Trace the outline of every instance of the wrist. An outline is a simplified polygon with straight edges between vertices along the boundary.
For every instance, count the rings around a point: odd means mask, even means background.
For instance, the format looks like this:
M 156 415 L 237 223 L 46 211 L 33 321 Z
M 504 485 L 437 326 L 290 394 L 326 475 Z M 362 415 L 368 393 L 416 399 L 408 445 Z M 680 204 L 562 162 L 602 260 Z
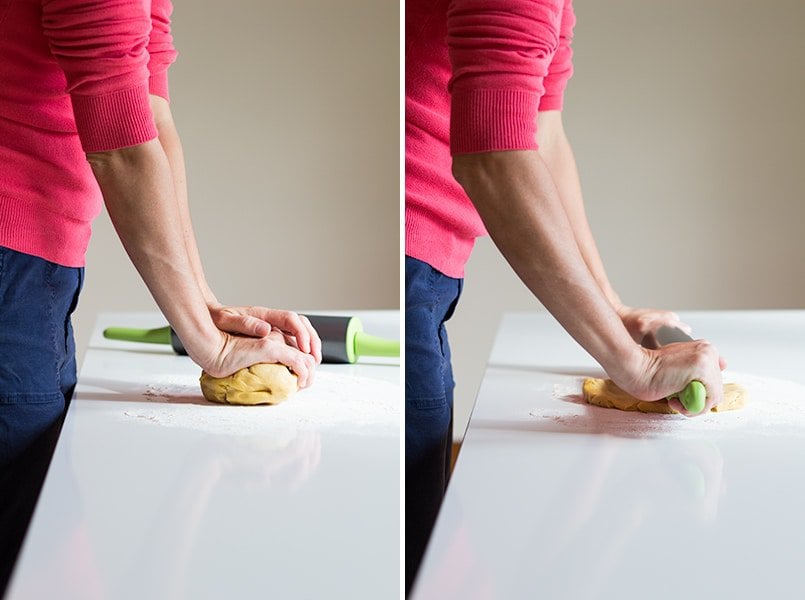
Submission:
M 221 332 L 214 324 L 208 312 L 204 314 L 194 315 L 185 314 L 174 323 L 170 323 L 191 359 L 204 368 L 210 363 L 211 359 L 219 353 L 224 342 Z
M 611 291 L 605 292 L 605 294 L 611 305 L 620 318 L 622 319 L 629 310 L 631 310 L 631 307 L 624 304 L 619 297 L 614 291 L 610 290 Z
M 211 310 L 223 307 L 223 304 L 219 302 L 217 298 L 210 288 L 204 283 L 201 287 L 203 296 L 206 304 L 209 310 Z
M 611 365 L 602 364 L 605 370 L 612 380 L 624 390 L 629 391 L 640 381 L 642 381 L 646 373 L 650 371 L 650 365 L 652 361 L 651 351 L 636 344 L 632 343 L 628 349 L 623 349 L 622 353 L 612 355 Z

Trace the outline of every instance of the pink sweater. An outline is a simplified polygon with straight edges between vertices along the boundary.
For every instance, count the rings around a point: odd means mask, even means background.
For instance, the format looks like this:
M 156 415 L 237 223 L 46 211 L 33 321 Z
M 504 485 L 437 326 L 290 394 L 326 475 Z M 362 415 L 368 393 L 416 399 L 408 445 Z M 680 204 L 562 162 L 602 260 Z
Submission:
M 563 91 L 572 72 L 570 41 L 575 20 L 571 0 L 406 0 L 406 70 L 406 199 L 405 216 L 406 254 L 427 263 L 448 276 L 461 278 L 476 237 L 487 234 L 478 213 L 451 173 L 451 155 L 506 150 L 536 150 L 536 112 L 562 109 Z
M 91 231 L 91 222 L 100 212 L 103 198 L 83 153 L 116 149 L 139 144 L 158 137 L 149 103 L 149 93 L 168 98 L 167 69 L 176 57 L 170 33 L 170 15 L 173 8 L 168 0 L 0 0 L 0 245 L 66 266 L 83 266 Z

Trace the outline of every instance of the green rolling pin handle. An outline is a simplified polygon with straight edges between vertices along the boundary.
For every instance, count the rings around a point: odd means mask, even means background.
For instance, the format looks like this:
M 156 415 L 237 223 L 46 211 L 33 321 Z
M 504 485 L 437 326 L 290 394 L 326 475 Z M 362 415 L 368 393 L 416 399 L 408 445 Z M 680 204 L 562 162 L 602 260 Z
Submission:
M 105 338 L 117 340 L 137 342 L 165 344 L 171 344 L 171 332 L 170 327 L 164 327 L 152 329 L 143 329 L 119 327 L 109 327 L 104 330 L 103 334 Z
M 318 315 L 306 314 L 309 320 L 318 333 L 322 343 L 322 362 L 333 364 L 348 364 L 355 363 L 360 356 L 399 356 L 399 341 L 376 337 L 365 333 L 360 319 L 356 317 Z
M 188 355 L 180 339 L 170 326 L 152 329 L 146 329 L 115 327 L 110 327 L 104 330 L 103 334 L 105 338 L 126 341 L 149 343 L 164 344 L 170 345 L 175 352 L 180 355 Z
M 693 414 L 699 414 L 704 410 L 706 401 L 706 388 L 701 382 L 693 380 L 689 383 L 679 395 L 679 399 L 684 408 Z
M 361 331 L 356 331 L 354 341 L 355 355 L 360 356 L 391 357 L 399 357 L 400 353 L 400 341 L 371 335 Z

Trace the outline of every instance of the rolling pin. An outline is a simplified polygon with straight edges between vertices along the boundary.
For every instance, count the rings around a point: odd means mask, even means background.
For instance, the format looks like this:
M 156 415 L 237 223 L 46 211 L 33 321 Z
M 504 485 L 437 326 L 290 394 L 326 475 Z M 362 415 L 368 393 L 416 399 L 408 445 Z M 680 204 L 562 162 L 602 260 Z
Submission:
M 700 381 L 694 380 L 687 384 L 685 388 L 677 394 L 668 397 L 668 399 L 677 397 L 684 408 L 693 414 L 698 414 L 704 409 L 706 402 L 706 388 Z M 664 346 L 668 344 L 693 341 L 693 338 L 680 329 L 674 327 L 662 326 L 656 331 L 655 336 L 657 341 L 660 346 Z
M 360 319 L 356 317 L 306 315 L 322 341 L 322 363 L 355 363 L 360 356 L 375 356 L 398 357 L 400 353 L 400 341 L 378 337 L 365 333 Z M 105 338 L 118 340 L 162 344 L 169 344 L 177 354 L 183 355 L 187 354 L 181 341 L 170 326 L 153 329 L 142 329 L 118 327 L 110 327 L 104 330 L 103 334 Z

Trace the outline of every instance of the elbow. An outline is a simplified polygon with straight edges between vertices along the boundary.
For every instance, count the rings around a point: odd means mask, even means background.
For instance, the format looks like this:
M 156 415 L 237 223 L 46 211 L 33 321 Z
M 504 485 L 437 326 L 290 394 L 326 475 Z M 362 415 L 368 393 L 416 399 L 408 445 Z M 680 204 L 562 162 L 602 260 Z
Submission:
M 152 153 L 156 151 L 157 139 L 138 145 L 110 150 L 86 153 L 86 158 L 94 172 L 113 170 L 118 170 L 135 167 L 143 164 L 147 162 Z
M 493 153 L 484 153 L 480 154 L 465 154 L 453 156 L 452 161 L 452 174 L 454 178 L 469 195 L 469 190 L 476 187 L 480 182 L 489 178 L 490 174 L 493 170 L 490 163 L 494 162 Z
M 107 168 L 117 160 L 118 155 L 116 150 L 111 151 L 91 152 L 86 153 L 85 156 L 90 165 L 94 171 L 98 169 L 103 169 Z
M 453 178 L 463 187 L 464 187 L 466 179 L 468 175 L 467 162 L 465 159 L 466 155 L 452 156 L 452 161 L 451 170 Z
M 471 199 L 490 191 L 501 186 L 508 175 L 512 161 L 517 159 L 521 151 L 498 151 L 491 152 L 457 155 L 452 158 L 452 173 L 454 178 L 462 187 Z

